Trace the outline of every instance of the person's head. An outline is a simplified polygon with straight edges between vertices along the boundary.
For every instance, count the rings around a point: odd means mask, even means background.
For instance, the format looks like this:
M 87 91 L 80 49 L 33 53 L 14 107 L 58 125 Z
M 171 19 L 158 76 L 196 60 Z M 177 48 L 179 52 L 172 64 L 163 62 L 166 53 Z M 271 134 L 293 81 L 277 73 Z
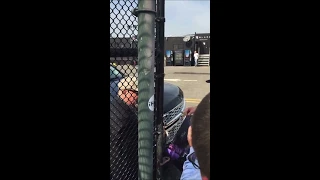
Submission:
M 138 82 L 136 77 L 125 77 L 118 83 L 119 91 L 118 90 L 118 95 L 126 104 L 131 105 L 135 105 L 137 101 L 138 97 Z
M 194 51 L 194 53 L 197 53 L 197 51 Z
M 203 179 L 210 179 L 210 94 L 209 92 L 202 100 L 197 107 L 193 115 L 191 124 L 192 130 L 192 145 L 193 147 L 198 160 L 201 173 Z

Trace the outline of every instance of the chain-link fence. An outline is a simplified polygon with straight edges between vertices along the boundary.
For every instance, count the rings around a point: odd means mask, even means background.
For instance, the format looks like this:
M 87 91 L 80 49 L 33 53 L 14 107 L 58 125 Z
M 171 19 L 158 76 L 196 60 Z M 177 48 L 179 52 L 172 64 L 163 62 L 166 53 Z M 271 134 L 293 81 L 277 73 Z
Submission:
M 138 180 L 138 134 L 137 97 L 137 67 L 136 67 L 138 58 L 137 41 L 138 28 L 137 25 L 138 21 L 137 17 L 132 14 L 132 10 L 138 6 L 138 0 L 110 0 L 110 100 L 110 164 L 110 179 L 115 180 Z
M 138 166 L 142 164 L 138 156 L 138 99 L 138 27 L 138 15 L 135 10 L 143 10 L 142 6 L 143 0 L 140 1 L 140 6 L 138 9 L 138 0 L 110 0 L 110 100 L 110 158 L 111 165 L 110 170 L 110 179 L 117 180 L 137 180 L 140 173 L 144 174 Z M 155 31 L 148 34 L 154 36 L 152 47 L 146 41 L 139 43 L 140 50 L 148 51 L 146 46 L 154 48 L 153 51 L 155 60 L 150 67 L 156 70 L 154 74 L 155 93 L 154 102 L 154 113 L 147 115 L 153 122 L 153 132 L 154 136 L 152 136 L 153 143 L 150 147 L 153 154 L 152 169 L 153 167 L 153 179 L 160 179 L 160 168 L 163 137 L 159 136 L 157 132 L 163 132 L 162 128 L 163 106 L 162 100 L 163 86 L 163 65 L 164 27 L 164 11 L 164 0 L 156 0 L 157 8 L 154 7 L 156 18 L 154 19 Z M 146 52 L 139 55 L 141 68 L 147 68 Z M 146 36 L 147 32 L 139 32 L 140 37 L 152 38 Z M 140 120 L 143 119 L 146 112 L 140 110 Z M 146 30 L 145 23 L 140 22 L 140 28 Z M 145 92 L 141 91 L 141 96 Z M 151 178 L 148 174 L 146 177 Z

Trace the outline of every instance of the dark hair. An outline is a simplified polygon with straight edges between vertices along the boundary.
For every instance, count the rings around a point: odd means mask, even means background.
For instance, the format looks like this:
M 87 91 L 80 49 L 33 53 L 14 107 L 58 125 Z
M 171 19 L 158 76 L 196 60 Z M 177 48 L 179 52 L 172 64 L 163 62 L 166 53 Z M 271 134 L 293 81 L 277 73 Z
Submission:
M 199 164 L 201 172 L 202 175 L 208 177 L 206 178 L 210 179 L 210 94 L 209 92 L 202 100 L 197 107 L 196 111 L 194 113 L 191 124 L 192 128 L 192 144 L 194 148 Z

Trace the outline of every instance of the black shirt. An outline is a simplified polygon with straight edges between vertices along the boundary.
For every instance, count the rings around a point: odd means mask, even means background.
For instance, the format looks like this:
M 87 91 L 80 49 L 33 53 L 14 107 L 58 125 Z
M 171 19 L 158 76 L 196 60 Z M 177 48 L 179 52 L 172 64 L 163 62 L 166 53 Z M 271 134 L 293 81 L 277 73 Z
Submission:
M 131 107 L 125 104 L 122 100 L 118 98 L 114 98 L 110 103 L 110 164 L 110 179 L 115 180 L 138 180 L 138 126 L 137 111 L 135 107 Z

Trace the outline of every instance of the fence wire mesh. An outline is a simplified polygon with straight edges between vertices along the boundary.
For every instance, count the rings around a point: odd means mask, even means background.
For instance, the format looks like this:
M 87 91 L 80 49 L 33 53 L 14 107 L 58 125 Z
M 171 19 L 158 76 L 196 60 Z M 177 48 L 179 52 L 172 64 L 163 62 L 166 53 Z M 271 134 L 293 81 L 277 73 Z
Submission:
M 137 108 L 136 104 L 138 92 L 137 91 L 137 80 L 138 74 L 136 65 L 138 57 L 137 42 L 138 27 L 137 26 L 138 22 L 137 17 L 132 14 L 132 10 L 138 7 L 138 0 L 110 0 L 110 99 L 111 97 L 110 106 L 110 179 L 115 180 L 138 180 L 138 129 Z
M 137 99 L 138 93 L 137 89 L 138 85 L 138 41 L 137 37 L 138 33 L 138 18 L 132 13 L 134 9 L 138 7 L 138 0 L 110 0 L 110 100 L 110 164 L 110 179 L 115 180 L 138 180 L 138 118 Z M 157 135 L 154 139 L 153 153 L 154 171 L 154 179 L 159 178 L 159 166 L 157 166 L 157 151 L 156 147 L 157 141 Z M 155 65 L 158 66 L 157 61 L 163 60 L 163 55 L 159 57 L 159 53 L 163 52 L 163 44 L 159 45 L 159 37 L 155 37 L 156 42 L 155 47 Z M 157 51 L 158 47 L 162 47 L 162 51 Z M 163 98 L 163 96 L 158 94 L 156 97 Z M 162 1 L 156 1 L 157 4 L 165 2 Z M 155 106 L 155 114 L 159 108 Z M 154 122 L 155 128 L 159 123 Z M 164 37 L 160 38 L 161 42 Z M 159 27 L 159 23 L 155 30 Z M 155 93 L 159 93 L 158 89 Z M 158 164 L 159 162 L 159 155 L 158 157 Z M 154 119 L 160 119 L 159 117 Z

